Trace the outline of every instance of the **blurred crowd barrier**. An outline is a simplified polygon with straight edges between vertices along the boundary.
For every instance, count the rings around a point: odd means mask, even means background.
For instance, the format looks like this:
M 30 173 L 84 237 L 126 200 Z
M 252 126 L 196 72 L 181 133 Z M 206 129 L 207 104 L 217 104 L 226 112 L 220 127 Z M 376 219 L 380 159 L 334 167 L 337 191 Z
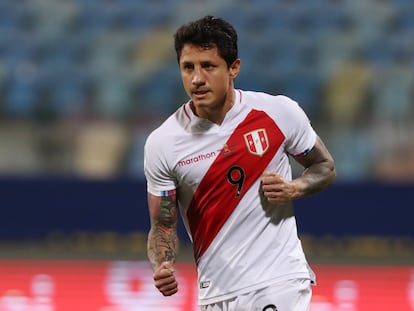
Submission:
M 74 309 L 84 311 L 198 311 L 196 277 L 194 264 L 185 263 L 177 264 L 175 273 L 179 286 L 178 293 L 170 297 L 163 297 L 153 286 L 152 271 L 148 262 L 132 261 L 93 261 L 21 260 L 13 261 L 0 259 L 0 310 L 49 311 L 70 311 Z M 402 311 L 414 311 L 414 271 L 409 267 L 376 266 L 372 267 L 353 265 L 314 265 L 313 268 L 321 281 L 313 290 L 310 311 L 387 311 L 391 309 Z
M 22 0 L 18 1 L 0 1 L 0 175 L 80 176 L 104 178 L 122 176 L 143 177 L 143 147 L 146 135 L 188 98 L 182 88 L 173 47 L 173 34 L 181 23 L 209 14 L 223 17 L 233 23 L 239 34 L 240 56 L 242 60 L 242 71 L 236 82 L 236 87 L 288 95 L 300 103 L 335 157 L 340 180 L 377 179 L 395 181 L 414 180 L 414 42 L 414 2 L 410 0 L 350 0 L 260 0 L 253 3 L 244 0 L 216 1 L 166 0 L 147 1 L 139 0 Z

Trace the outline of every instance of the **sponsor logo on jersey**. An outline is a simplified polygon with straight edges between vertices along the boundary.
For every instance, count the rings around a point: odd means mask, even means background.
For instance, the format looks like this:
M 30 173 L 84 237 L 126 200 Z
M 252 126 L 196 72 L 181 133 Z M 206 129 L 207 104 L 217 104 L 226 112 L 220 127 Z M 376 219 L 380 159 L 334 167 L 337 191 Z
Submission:
M 269 147 L 269 140 L 265 129 L 263 128 L 261 129 L 257 129 L 244 134 L 244 138 L 249 152 L 255 155 L 261 156 L 266 153 Z
M 232 152 L 227 144 L 224 144 L 223 149 L 222 148 L 223 155 L 227 156 L 231 154 Z
M 222 148 L 217 150 L 217 152 L 222 154 L 224 156 L 229 156 L 233 154 L 234 154 L 234 150 L 233 150 L 238 144 L 239 143 L 235 143 L 231 145 L 229 145 L 226 143 L 225 143 Z
M 209 287 L 211 282 L 209 281 L 202 281 L 198 284 L 200 285 L 200 289 L 208 288 Z
M 210 152 L 205 154 L 200 154 L 190 158 L 184 159 L 178 162 L 178 166 L 180 167 L 188 165 L 195 164 L 201 161 L 202 161 L 215 157 L 217 155 L 215 151 Z

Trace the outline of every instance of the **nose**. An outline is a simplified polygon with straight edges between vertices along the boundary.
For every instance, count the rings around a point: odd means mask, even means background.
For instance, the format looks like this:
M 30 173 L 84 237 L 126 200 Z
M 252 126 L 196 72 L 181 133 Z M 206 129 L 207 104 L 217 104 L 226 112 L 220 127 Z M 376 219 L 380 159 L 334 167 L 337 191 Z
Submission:
M 193 84 L 199 86 L 204 84 L 205 83 L 204 76 L 203 76 L 201 68 L 195 68 L 193 76 L 192 81 Z

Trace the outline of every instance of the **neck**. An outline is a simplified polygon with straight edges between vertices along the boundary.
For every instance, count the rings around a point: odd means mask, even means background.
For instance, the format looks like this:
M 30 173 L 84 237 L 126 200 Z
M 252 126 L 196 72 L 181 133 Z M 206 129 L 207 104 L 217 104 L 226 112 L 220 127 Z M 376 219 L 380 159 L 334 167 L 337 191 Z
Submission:
M 197 116 L 201 118 L 206 119 L 218 125 L 221 125 L 227 113 L 233 106 L 235 102 L 235 89 L 231 89 L 225 96 L 222 101 L 222 104 L 210 106 L 199 107 L 195 107 L 193 103 L 191 103 L 191 107 L 193 111 Z

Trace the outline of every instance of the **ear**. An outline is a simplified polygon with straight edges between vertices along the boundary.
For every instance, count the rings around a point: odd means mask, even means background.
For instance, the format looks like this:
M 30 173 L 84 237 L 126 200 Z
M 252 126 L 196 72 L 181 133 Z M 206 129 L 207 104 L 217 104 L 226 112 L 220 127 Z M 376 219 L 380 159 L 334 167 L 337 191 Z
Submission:
M 236 59 L 230 67 L 229 69 L 231 78 L 234 79 L 236 78 L 240 71 L 240 66 L 241 62 L 240 59 Z

